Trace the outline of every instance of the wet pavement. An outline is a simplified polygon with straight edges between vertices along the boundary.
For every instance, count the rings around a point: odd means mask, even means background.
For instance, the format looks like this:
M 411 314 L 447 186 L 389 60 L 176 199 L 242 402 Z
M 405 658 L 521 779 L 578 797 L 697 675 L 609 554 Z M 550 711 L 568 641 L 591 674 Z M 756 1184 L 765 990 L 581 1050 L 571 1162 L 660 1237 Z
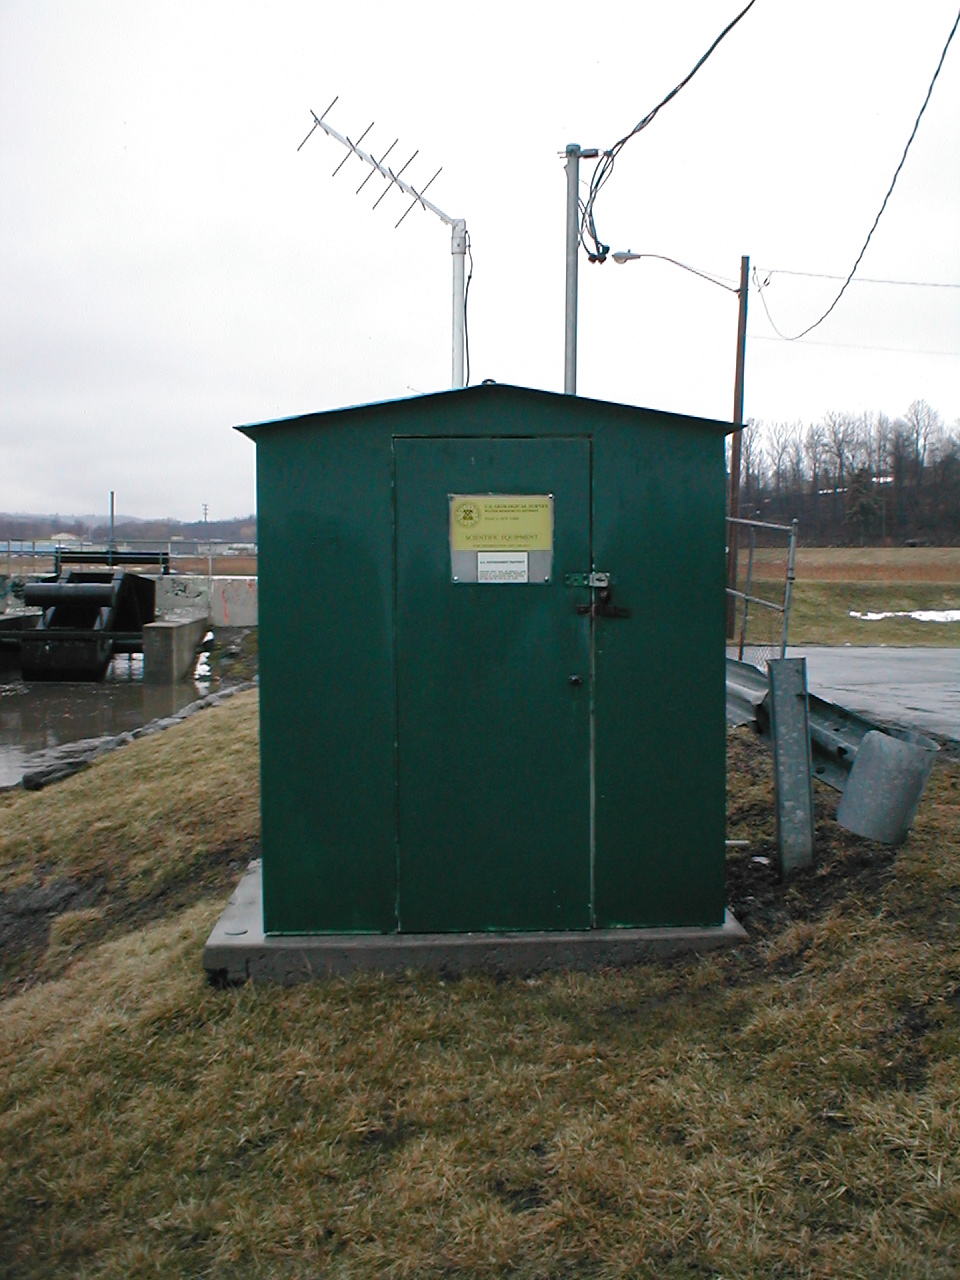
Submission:
M 114 658 L 105 680 L 100 683 L 23 682 L 15 671 L 0 672 L 0 789 L 16 784 L 41 754 L 62 745 L 131 731 L 162 717 L 170 716 L 210 692 L 210 682 L 201 678 L 167 686 L 144 685 L 142 678 L 142 655 Z
M 960 648 L 825 647 L 788 647 L 787 656 L 806 656 L 809 690 L 820 697 L 857 712 L 876 722 L 916 729 L 960 741 Z

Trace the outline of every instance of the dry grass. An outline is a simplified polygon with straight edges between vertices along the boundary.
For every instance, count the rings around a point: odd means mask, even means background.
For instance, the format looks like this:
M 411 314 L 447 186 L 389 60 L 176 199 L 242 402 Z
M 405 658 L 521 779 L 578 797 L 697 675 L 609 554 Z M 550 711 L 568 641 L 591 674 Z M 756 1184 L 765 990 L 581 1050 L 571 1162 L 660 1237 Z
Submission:
M 920 582 L 960 584 L 960 547 L 801 547 L 797 555 L 797 574 L 804 580 L 858 582 Z
M 960 609 L 960 548 L 798 548 L 796 574 L 789 632 L 792 645 L 823 645 L 960 647 L 960 623 L 926 623 L 903 617 L 872 621 L 850 617 L 852 612 L 908 612 L 920 609 Z M 784 564 L 783 548 L 756 550 L 752 594 L 771 600 L 782 599 Z M 753 608 L 751 628 L 756 643 L 774 643 L 779 634 L 776 615 Z M 742 590 L 746 563 L 741 552 L 740 573 Z
M 851 612 L 909 612 L 915 610 L 960 609 L 960 583 L 953 586 L 926 581 L 913 583 L 897 581 L 886 584 L 876 582 L 802 581 L 798 578 L 795 585 L 789 632 L 790 644 L 805 644 L 907 647 L 960 647 L 960 622 L 934 623 L 900 617 L 871 620 L 851 617 Z
M 224 897 L 179 905 L 149 924 L 96 940 L 97 916 L 73 903 L 49 933 L 49 947 L 75 950 L 65 969 L 4 1000 L 0 1022 L 0 1274 L 14 1276 L 335 1276 L 955 1277 L 960 1248 L 960 768 L 955 758 L 938 765 L 909 842 L 895 854 L 842 834 L 821 810 L 819 867 L 783 889 L 754 857 L 772 851 L 770 762 L 752 737 L 730 735 L 729 832 L 752 841 L 730 861 L 731 898 L 750 916 L 751 941 L 734 953 L 624 970 L 523 980 L 358 977 L 291 989 L 211 990 L 202 976 L 199 953 Z M 252 702 L 239 699 L 157 739 L 134 744 L 52 791 L 7 799 L 1 809 L 6 885 L 20 862 L 55 878 L 108 863 L 131 904 L 137 884 L 149 889 L 169 855 L 201 866 L 220 840 L 254 839 Z M 167 845 L 154 857 L 150 851 L 165 826 Z M 201 761 L 215 776 L 196 782 Z
M 238 694 L 229 705 L 194 716 L 176 730 L 145 738 L 96 762 L 95 768 L 39 793 L 0 793 L 0 926 L 4 943 L 0 957 L 0 995 L 29 979 L 42 956 L 49 975 L 55 954 L 69 957 L 95 937 L 148 920 L 195 899 L 204 884 L 216 890 L 230 882 L 259 850 L 259 806 L 257 694 Z M 50 919 L 55 919 L 57 939 L 67 920 L 74 919 L 69 947 L 49 948 Z M 89 927 L 89 911 L 99 911 L 104 925 L 99 931 Z

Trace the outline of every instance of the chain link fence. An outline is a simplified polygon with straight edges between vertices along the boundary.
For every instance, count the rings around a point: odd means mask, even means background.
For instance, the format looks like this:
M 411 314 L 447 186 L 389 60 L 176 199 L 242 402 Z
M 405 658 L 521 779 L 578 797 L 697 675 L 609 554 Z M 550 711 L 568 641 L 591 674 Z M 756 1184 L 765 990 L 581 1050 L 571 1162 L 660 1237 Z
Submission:
M 735 548 L 737 566 L 736 587 L 727 587 L 727 653 L 766 672 L 769 659 L 784 657 L 788 640 L 789 618 L 796 559 L 797 521 L 783 525 L 748 519 L 727 517 L 728 555 Z

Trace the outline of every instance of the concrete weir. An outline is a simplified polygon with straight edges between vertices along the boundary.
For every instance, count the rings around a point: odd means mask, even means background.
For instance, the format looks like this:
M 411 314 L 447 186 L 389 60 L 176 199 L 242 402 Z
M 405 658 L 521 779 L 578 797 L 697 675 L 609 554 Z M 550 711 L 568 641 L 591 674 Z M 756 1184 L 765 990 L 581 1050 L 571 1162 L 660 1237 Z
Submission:
M 667 927 L 559 932 L 444 934 L 326 934 L 267 936 L 263 933 L 261 861 L 253 860 L 208 939 L 203 954 L 203 965 L 212 981 L 233 984 L 251 981 L 289 985 L 306 980 L 351 974 L 360 970 L 390 972 L 423 969 L 446 973 L 480 972 L 521 975 L 562 968 L 581 970 L 621 966 L 691 951 L 699 952 L 737 943 L 748 935 L 728 909 L 723 925 L 707 927 Z
M 144 682 L 150 684 L 166 684 L 177 683 L 191 671 L 195 662 L 197 650 L 206 632 L 208 624 L 206 615 L 201 615 L 191 618 L 162 620 L 146 624 L 143 629 Z

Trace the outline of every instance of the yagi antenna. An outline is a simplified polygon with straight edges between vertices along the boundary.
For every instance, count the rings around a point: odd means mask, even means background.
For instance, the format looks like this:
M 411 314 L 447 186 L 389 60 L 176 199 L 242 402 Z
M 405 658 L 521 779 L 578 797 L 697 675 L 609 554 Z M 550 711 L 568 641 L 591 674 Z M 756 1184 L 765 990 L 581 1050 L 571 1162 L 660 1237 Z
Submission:
M 355 142 L 328 124 L 325 118 L 338 100 L 337 95 L 320 117 L 311 110 L 313 126 L 298 148 L 298 152 L 318 128 L 346 148 L 347 152 L 332 174 L 336 176 L 353 154 L 371 168 L 355 192 L 359 195 L 375 172 L 388 182 L 371 207 L 375 210 L 394 187 L 411 200 L 395 225 L 396 230 L 416 205 L 433 214 L 452 229 L 451 247 L 453 271 L 452 325 L 452 388 L 459 389 L 465 385 L 464 373 L 465 317 L 464 265 L 467 243 L 466 220 L 450 216 L 425 197 L 425 193 L 442 171 L 442 166 L 419 190 L 402 177 L 419 153 L 417 149 L 396 171 L 386 162 L 399 140 L 395 139 L 378 159 L 359 146 L 375 125 L 372 121 Z

